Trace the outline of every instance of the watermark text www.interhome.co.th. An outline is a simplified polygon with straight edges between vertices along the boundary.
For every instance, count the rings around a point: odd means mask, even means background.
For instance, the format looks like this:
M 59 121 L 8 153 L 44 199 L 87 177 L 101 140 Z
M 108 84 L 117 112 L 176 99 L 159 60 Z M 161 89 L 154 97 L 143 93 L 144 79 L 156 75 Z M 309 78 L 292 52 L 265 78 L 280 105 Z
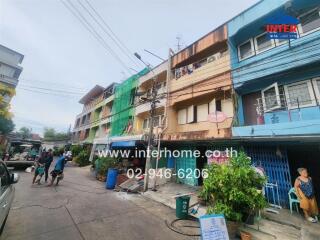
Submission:
M 229 158 L 236 157 L 238 153 L 236 149 L 230 148 L 226 148 L 222 150 L 206 150 L 204 153 L 199 150 L 171 150 L 166 148 L 164 148 L 159 150 L 155 149 L 150 150 L 150 149 L 144 150 L 146 149 L 114 149 L 98 150 L 98 156 L 101 157 L 125 158 L 149 158 L 147 157 L 156 158 L 168 158 L 172 157 L 177 158 L 194 158 L 205 157 L 210 158 L 215 157 L 213 158 L 225 157 Z

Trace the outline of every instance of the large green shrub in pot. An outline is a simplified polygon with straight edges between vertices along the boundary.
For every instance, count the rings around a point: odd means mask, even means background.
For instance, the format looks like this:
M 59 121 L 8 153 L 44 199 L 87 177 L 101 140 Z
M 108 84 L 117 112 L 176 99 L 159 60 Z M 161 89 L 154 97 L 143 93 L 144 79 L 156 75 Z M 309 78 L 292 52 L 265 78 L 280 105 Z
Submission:
M 259 175 L 251 165 L 251 161 L 244 152 L 240 152 L 238 155 L 231 158 L 229 164 L 213 164 L 208 167 L 208 177 L 205 179 L 201 195 L 206 197 L 209 204 L 208 212 L 209 214 L 216 213 L 216 214 L 220 213 L 224 214 L 227 220 L 240 222 L 245 221 L 247 216 L 257 210 L 264 208 L 267 204 L 266 200 L 261 191 L 262 187 L 266 183 L 266 178 Z

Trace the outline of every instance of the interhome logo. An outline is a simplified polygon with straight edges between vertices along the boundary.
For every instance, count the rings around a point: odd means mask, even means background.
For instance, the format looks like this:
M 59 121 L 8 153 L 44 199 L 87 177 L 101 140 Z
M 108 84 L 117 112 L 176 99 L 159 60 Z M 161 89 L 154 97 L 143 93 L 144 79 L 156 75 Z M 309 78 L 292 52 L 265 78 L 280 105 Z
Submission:
M 287 39 L 285 40 L 293 39 L 297 39 L 298 35 L 297 30 L 297 25 L 299 24 L 299 20 L 298 19 L 291 16 L 283 15 L 281 15 L 268 20 L 268 22 L 266 25 L 266 31 L 268 35 L 269 39 Z

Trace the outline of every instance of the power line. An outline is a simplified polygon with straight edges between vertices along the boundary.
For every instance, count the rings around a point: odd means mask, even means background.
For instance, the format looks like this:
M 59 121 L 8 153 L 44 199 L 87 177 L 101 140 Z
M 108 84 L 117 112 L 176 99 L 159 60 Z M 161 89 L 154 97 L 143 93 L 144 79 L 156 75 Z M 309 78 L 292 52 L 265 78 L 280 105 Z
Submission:
M 73 90 L 86 91 L 86 89 L 81 87 L 74 86 L 61 83 L 54 82 L 48 81 L 46 81 L 35 79 L 19 78 L 19 84 L 20 86 L 21 82 L 26 83 L 33 82 L 37 82 L 41 84 L 46 84 L 55 85 L 59 87 L 73 89 Z
M 81 95 L 86 93 L 84 92 L 75 92 L 62 90 L 58 89 L 46 88 L 34 86 L 20 84 L 20 85 L 17 86 L 20 87 L 26 87 L 35 89 L 44 90 L 56 92 L 67 93 L 72 94 L 76 94 Z
M 132 53 L 130 50 L 121 40 L 114 32 L 111 28 L 106 22 L 104 19 L 93 6 L 89 1 L 90 0 L 85 0 L 86 2 L 89 6 L 95 13 L 102 22 L 107 28 L 114 37 L 120 44 L 130 55 L 131 57 Z M 139 67 L 143 66 L 140 62 L 137 63 L 141 66 Z
M 122 53 L 128 57 L 137 67 L 141 67 L 141 65 L 139 66 L 135 60 L 131 55 L 131 52 L 125 46 L 121 41 L 114 33 L 109 26 L 101 16 L 90 3 L 90 2 L 86 0 L 87 3 L 91 9 L 98 17 L 102 22 L 104 25 L 101 24 L 97 19 L 88 9 L 80 0 L 77 0 L 82 7 L 100 27 L 111 39 L 118 47 Z M 111 35 L 107 30 L 107 28 L 111 33 Z M 129 55 L 128 53 L 129 51 Z
M 79 95 L 65 94 L 59 93 L 47 92 L 36 90 L 26 88 L 22 87 L 21 87 L 18 89 L 30 92 L 43 94 L 46 95 L 58 96 L 67 97 L 67 98 L 70 97 L 77 97 L 78 99 Z
M 129 74 L 131 74 L 130 70 L 127 66 L 117 55 L 110 47 L 97 31 L 95 29 L 81 13 L 76 7 L 70 0 L 66 0 L 69 4 L 69 5 L 65 2 L 62 0 L 60 0 L 67 9 L 77 18 L 80 22 L 92 35 L 107 51 L 108 53 L 116 59 Z

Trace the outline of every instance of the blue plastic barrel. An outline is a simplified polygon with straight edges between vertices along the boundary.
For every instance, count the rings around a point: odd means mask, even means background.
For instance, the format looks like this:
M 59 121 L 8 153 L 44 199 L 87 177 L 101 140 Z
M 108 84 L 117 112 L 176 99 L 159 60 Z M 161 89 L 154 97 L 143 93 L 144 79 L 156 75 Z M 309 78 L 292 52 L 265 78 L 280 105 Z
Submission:
M 106 188 L 109 189 L 114 189 L 117 181 L 118 170 L 113 168 L 109 168 L 107 173 Z
M 174 156 L 173 158 L 172 156 L 168 158 L 167 164 L 167 168 L 175 168 L 175 161 Z

